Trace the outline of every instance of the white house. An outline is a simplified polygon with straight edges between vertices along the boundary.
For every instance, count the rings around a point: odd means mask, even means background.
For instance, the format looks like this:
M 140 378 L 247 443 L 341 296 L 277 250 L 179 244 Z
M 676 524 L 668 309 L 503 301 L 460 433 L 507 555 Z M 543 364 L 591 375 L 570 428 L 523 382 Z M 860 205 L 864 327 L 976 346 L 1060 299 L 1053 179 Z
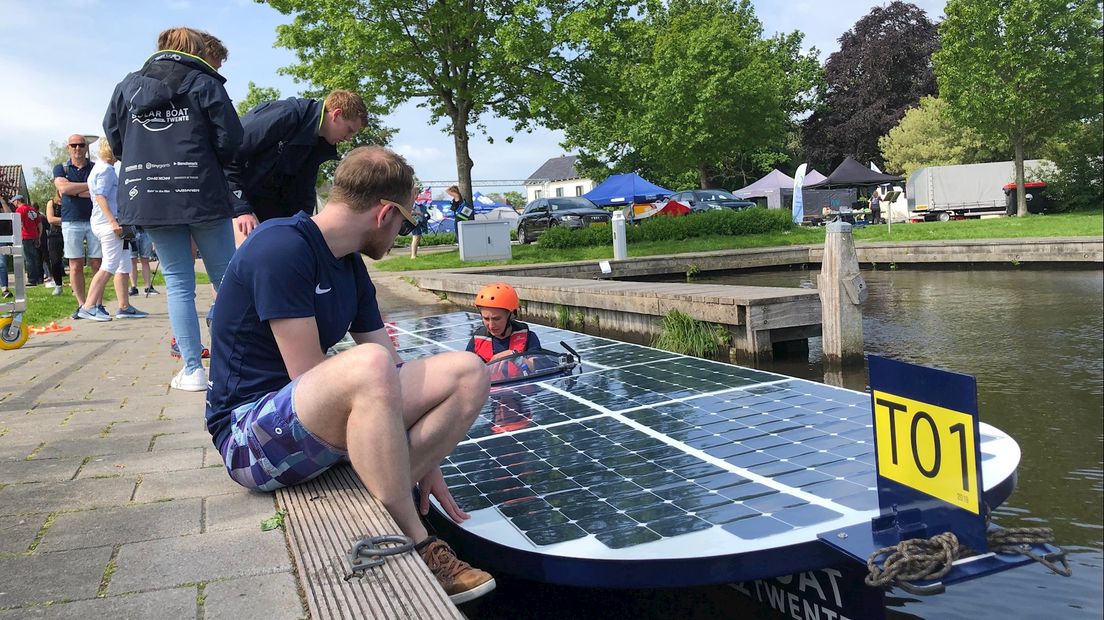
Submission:
M 527 178 L 524 184 L 526 188 L 527 202 L 540 198 L 563 196 L 581 196 L 594 188 L 596 184 L 591 179 L 582 177 L 575 170 L 576 155 L 563 155 L 548 160 Z

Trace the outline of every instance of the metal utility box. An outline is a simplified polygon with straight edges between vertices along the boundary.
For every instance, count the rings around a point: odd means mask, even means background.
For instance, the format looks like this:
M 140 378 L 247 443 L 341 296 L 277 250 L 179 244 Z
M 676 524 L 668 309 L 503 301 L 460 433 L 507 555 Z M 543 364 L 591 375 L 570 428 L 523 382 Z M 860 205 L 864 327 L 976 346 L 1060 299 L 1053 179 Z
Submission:
M 511 227 L 509 221 L 503 220 L 472 220 L 458 222 L 457 229 L 460 257 L 462 261 L 506 260 L 512 258 L 512 252 L 510 236 Z

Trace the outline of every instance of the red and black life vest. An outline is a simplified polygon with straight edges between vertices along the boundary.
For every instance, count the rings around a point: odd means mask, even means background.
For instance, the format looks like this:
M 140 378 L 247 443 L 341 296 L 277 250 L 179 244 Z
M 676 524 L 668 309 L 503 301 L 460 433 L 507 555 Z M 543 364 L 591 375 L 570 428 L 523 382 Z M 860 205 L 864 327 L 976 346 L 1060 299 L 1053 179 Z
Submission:
M 484 326 L 480 326 L 473 335 L 474 347 L 474 352 L 482 358 L 485 362 L 489 362 L 494 355 L 494 347 L 493 338 Z M 526 324 L 510 320 L 513 331 L 508 341 L 508 348 L 517 353 L 522 353 L 526 350 L 529 332 Z

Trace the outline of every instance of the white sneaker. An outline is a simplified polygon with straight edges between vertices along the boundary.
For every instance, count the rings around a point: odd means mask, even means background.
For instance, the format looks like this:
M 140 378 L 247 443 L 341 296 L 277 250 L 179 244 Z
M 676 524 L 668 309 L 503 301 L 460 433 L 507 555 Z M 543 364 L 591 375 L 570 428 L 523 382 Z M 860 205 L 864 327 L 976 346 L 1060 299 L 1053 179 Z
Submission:
M 58 285 L 54 287 L 54 290 L 52 294 L 54 296 L 58 296 L 62 295 L 63 291 L 63 290 L 62 286 Z
M 205 392 L 208 388 L 206 374 L 204 368 L 200 367 L 188 373 L 186 368 L 181 369 L 170 382 L 171 387 L 178 390 L 194 392 Z

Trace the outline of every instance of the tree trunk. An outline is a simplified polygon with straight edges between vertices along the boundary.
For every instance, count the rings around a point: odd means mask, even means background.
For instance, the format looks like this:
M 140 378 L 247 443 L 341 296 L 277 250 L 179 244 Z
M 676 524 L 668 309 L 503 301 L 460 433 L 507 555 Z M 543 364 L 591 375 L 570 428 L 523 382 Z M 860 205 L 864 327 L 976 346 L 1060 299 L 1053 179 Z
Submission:
M 698 166 L 699 181 L 700 185 L 700 189 L 710 189 L 710 176 L 705 163 L 700 163 Z
M 1014 137 L 1014 158 L 1015 172 L 1017 216 L 1024 217 L 1028 215 L 1025 186 L 1024 169 L 1024 147 L 1022 134 Z
M 456 112 L 452 117 L 452 131 L 454 139 L 454 143 L 458 182 L 461 196 L 474 209 L 473 190 L 471 183 L 471 173 L 473 162 L 469 155 L 469 141 L 468 122 L 469 118 L 470 102 L 460 101 Z

